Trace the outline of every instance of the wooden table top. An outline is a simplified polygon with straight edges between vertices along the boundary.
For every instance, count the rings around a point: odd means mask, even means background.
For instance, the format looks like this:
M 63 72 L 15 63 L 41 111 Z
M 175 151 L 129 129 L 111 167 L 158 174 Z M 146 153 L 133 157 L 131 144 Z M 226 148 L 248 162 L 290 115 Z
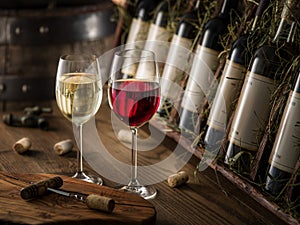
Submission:
M 195 176 L 196 166 L 199 161 L 196 157 L 192 157 L 182 170 L 185 170 L 189 176 L 189 180 L 187 184 L 174 188 L 169 187 L 166 180 L 153 185 L 158 191 L 156 198 L 148 201 L 156 208 L 156 224 L 160 225 L 213 224 L 285 224 L 280 218 L 269 211 L 239 189 L 220 174 L 209 168 L 200 173 Z M 53 112 L 49 115 L 45 114 L 43 116 L 50 122 L 50 130 L 44 131 L 39 129 L 31 128 L 12 127 L 0 122 L 1 141 L 0 144 L 0 171 L 12 173 L 34 173 L 57 174 L 68 176 L 72 175 L 76 168 L 76 147 L 72 151 L 63 156 L 59 156 L 53 153 L 53 145 L 58 142 L 65 139 L 74 139 L 72 126 L 58 111 L 55 102 L 52 103 Z M 111 116 L 105 96 L 96 118 L 99 129 L 99 134 L 105 144 L 118 152 L 118 156 L 128 162 L 130 158 L 130 151 L 123 145 L 118 140 L 112 128 L 110 120 Z M 23 137 L 29 137 L 32 141 L 32 147 L 29 151 L 22 155 L 18 154 L 12 150 L 12 145 Z M 174 148 L 177 144 L 169 138 L 165 138 L 158 148 L 171 153 Z M 104 177 L 104 185 L 111 187 L 115 187 L 113 182 Z M 91 174 L 95 173 L 85 161 L 84 167 L 87 172 Z M 151 160 L 151 157 L 140 158 L 143 161 Z M 158 154 L 153 156 L 153 158 L 163 157 Z

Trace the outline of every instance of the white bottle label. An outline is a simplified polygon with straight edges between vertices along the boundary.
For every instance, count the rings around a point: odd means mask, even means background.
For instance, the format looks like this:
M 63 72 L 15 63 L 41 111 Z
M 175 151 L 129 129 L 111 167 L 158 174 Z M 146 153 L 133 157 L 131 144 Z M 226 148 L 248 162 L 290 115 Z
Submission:
M 272 153 L 270 158 L 271 162 L 270 164 L 275 167 L 285 172 L 292 173 L 296 165 L 298 158 L 300 154 L 300 94 L 292 91 L 291 90 L 288 101 L 283 114 L 278 132 L 273 146 Z
M 148 30 L 150 25 L 149 22 L 145 22 L 140 19 L 133 18 L 127 39 L 125 48 L 128 49 L 143 49 L 144 47 L 145 41 L 147 37 Z M 127 75 L 134 76 L 136 75 L 136 73 L 139 62 L 136 62 L 136 59 L 131 60 L 133 59 L 128 58 L 124 63 L 122 68 L 122 72 Z
M 143 49 L 145 42 L 145 41 L 147 37 L 150 24 L 149 22 L 142 21 L 141 19 L 133 18 L 130 28 L 126 43 L 126 49 L 130 49 L 134 48 Z
M 181 90 L 180 84 L 185 74 L 189 72 L 190 68 L 190 57 L 192 53 L 190 49 L 192 45 L 192 40 L 185 38 L 180 37 L 174 34 L 172 40 L 170 47 L 167 58 L 162 77 L 161 86 L 161 93 L 162 97 L 168 98 L 174 101 L 177 99 L 179 94 Z
M 217 130 L 223 131 L 226 129 L 228 121 L 235 107 L 243 83 L 246 71 L 246 68 L 242 65 L 235 63 L 230 60 L 227 60 L 225 65 L 220 83 L 212 106 L 210 112 L 207 123 L 209 126 Z
M 235 115 L 232 123 L 230 132 L 229 136 L 229 140 L 236 145 L 251 151 L 257 151 L 264 131 L 266 127 L 271 109 L 271 97 L 275 89 L 274 81 L 271 79 L 248 71 L 245 80 L 237 106 Z
M 171 32 L 170 32 L 165 28 L 151 23 L 150 28 L 148 34 L 147 41 L 146 41 L 144 49 L 149 50 L 154 52 L 156 56 L 156 59 L 158 63 L 160 71 L 160 75 L 162 75 L 163 69 L 163 67 L 166 61 L 169 49 L 170 43 L 172 36 Z
M 202 46 L 198 46 L 193 62 L 191 70 L 184 95 L 181 106 L 193 112 L 197 112 L 200 107 L 205 96 L 207 96 L 210 91 L 211 86 L 214 80 L 214 74 L 219 64 L 218 56 L 219 52 Z

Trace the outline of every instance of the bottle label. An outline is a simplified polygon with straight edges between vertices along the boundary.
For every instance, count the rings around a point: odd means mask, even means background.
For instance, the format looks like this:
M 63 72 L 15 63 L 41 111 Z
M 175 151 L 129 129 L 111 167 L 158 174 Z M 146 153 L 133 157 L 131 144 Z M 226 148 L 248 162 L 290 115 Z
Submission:
M 145 43 L 143 42 L 146 40 L 150 24 L 149 22 L 142 21 L 141 19 L 133 18 L 130 28 L 126 43 L 126 48 L 129 49 L 135 48 L 142 49 L 143 49 Z
M 191 53 L 192 53 L 190 49 L 192 45 L 192 40 L 190 39 L 180 37 L 177 35 L 173 35 L 172 41 L 170 47 L 167 58 L 162 77 L 161 88 L 161 95 L 166 98 L 173 99 L 171 100 L 176 100 L 181 90 L 180 84 L 183 79 L 184 75 L 189 72 L 190 68 L 190 57 Z
M 285 172 L 292 173 L 295 167 L 300 154 L 300 93 L 295 92 L 291 91 L 289 97 L 287 104 L 284 111 L 278 132 L 273 146 L 272 153 L 270 157 L 271 162 L 269 163 L 273 166 Z
M 218 56 L 219 52 L 199 45 L 196 52 L 190 74 L 187 84 L 181 106 L 193 112 L 198 112 L 198 111 L 202 104 L 204 97 L 207 96 L 210 92 L 214 92 L 216 90 L 211 90 L 212 85 L 214 82 L 214 74 L 219 64 Z M 184 99 L 189 99 L 188 101 Z
M 192 112 L 196 113 L 200 112 L 201 108 L 200 108 L 202 105 L 202 101 L 198 102 L 199 99 L 203 100 L 205 96 L 203 92 L 197 93 L 192 92 L 188 92 L 188 94 L 185 90 L 182 100 L 182 102 L 181 107 Z
M 275 89 L 274 81 L 270 78 L 257 74 L 248 71 L 245 80 L 237 106 L 235 115 L 232 123 L 231 128 L 229 135 L 229 140 L 234 144 L 243 148 L 247 149 L 251 151 L 257 151 L 264 131 L 266 127 L 270 111 L 271 111 L 271 97 Z
M 149 27 L 149 22 L 145 22 L 140 19 L 133 18 L 127 40 L 126 45 L 126 49 L 142 49 L 144 48 L 145 40 L 146 40 Z M 124 63 L 122 67 L 122 73 L 123 73 L 129 76 L 135 76 L 137 70 L 138 64 L 139 63 L 132 60 L 133 59 L 128 58 L 128 59 L 124 61 Z
M 153 51 L 155 53 L 157 62 L 160 66 L 160 70 L 162 73 L 162 70 L 163 66 L 166 61 L 169 49 L 170 43 L 169 43 L 172 37 L 172 34 L 165 28 L 151 23 L 150 28 L 148 34 L 147 40 L 144 48 L 147 50 Z M 159 74 L 162 75 L 162 74 L 163 73 Z
M 229 119 L 234 109 L 243 83 L 246 71 L 245 66 L 236 63 L 230 60 L 227 60 L 225 65 L 220 83 L 208 118 L 207 124 L 214 129 L 224 131 L 226 128 Z
M 138 65 L 135 77 L 141 79 L 148 79 L 155 80 L 157 73 L 158 73 L 156 65 L 153 61 L 143 60 L 141 60 Z

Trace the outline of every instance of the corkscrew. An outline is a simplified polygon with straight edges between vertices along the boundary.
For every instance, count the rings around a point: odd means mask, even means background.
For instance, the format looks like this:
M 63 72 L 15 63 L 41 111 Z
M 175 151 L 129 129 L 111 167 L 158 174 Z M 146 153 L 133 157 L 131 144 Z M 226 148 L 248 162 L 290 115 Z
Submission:
M 44 180 L 21 189 L 20 194 L 23 199 L 26 200 L 32 199 L 44 195 L 50 191 L 51 192 L 64 196 L 77 200 L 84 203 L 88 208 L 102 211 L 111 213 L 115 206 L 115 201 L 111 198 L 94 194 L 85 194 L 77 192 L 72 192 L 59 189 L 63 184 L 63 181 L 61 177 L 57 176 L 49 179 Z

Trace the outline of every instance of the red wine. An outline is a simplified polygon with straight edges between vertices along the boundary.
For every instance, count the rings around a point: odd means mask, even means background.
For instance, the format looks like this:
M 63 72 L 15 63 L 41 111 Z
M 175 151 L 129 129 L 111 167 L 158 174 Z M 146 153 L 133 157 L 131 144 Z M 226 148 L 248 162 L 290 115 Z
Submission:
M 296 165 L 296 163 L 300 155 L 300 70 L 298 73 L 291 91 L 281 120 L 279 129 L 273 146 L 272 153 L 270 157 L 270 166 L 267 177 L 266 182 L 265 189 L 273 195 L 278 195 L 286 185 L 292 174 Z
M 192 136 L 193 132 L 196 136 L 199 132 L 195 130 L 195 124 L 197 124 L 199 113 L 206 90 L 210 85 L 211 80 L 210 79 L 214 74 L 219 64 L 218 56 L 223 47 L 220 42 L 222 35 L 228 32 L 227 26 L 230 21 L 231 10 L 237 7 L 239 1 L 235 0 L 225 0 L 223 3 L 222 8 L 218 15 L 207 22 L 204 28 L 193 62 L 184 94 L 181 104 L 181 108 L 179 126 L 183 135 L 188 136 Z
M 259 19 L 269 4 L 269 0 L 261 0 L 255 14 L 255 18 L 250 31 L 238 38 L 233 44 L 229 53 L 221 78 L 207 121 L 207 129 L 204 140 L 204 149 L 210 151 L 218 151 L 225 136 L 226 129 L 231 115 L 234 110 L 243 84 L 247 66 L 249 65 L 250 58 L 253 53 L 248 46 L 257 44 L 259 39 L 255 33 L 256 26 Z
M 140 81 L 132 79 L 133 80 L 120 80 L 116 81 L 111 84 L 109 92 L 111 99 L 111 105 L 114 113 L 126 124 L 131 127 L 138 127 L 150 120 L 157 110 L 160 100 L 160 91 L 159 84 L 155 82 Z

